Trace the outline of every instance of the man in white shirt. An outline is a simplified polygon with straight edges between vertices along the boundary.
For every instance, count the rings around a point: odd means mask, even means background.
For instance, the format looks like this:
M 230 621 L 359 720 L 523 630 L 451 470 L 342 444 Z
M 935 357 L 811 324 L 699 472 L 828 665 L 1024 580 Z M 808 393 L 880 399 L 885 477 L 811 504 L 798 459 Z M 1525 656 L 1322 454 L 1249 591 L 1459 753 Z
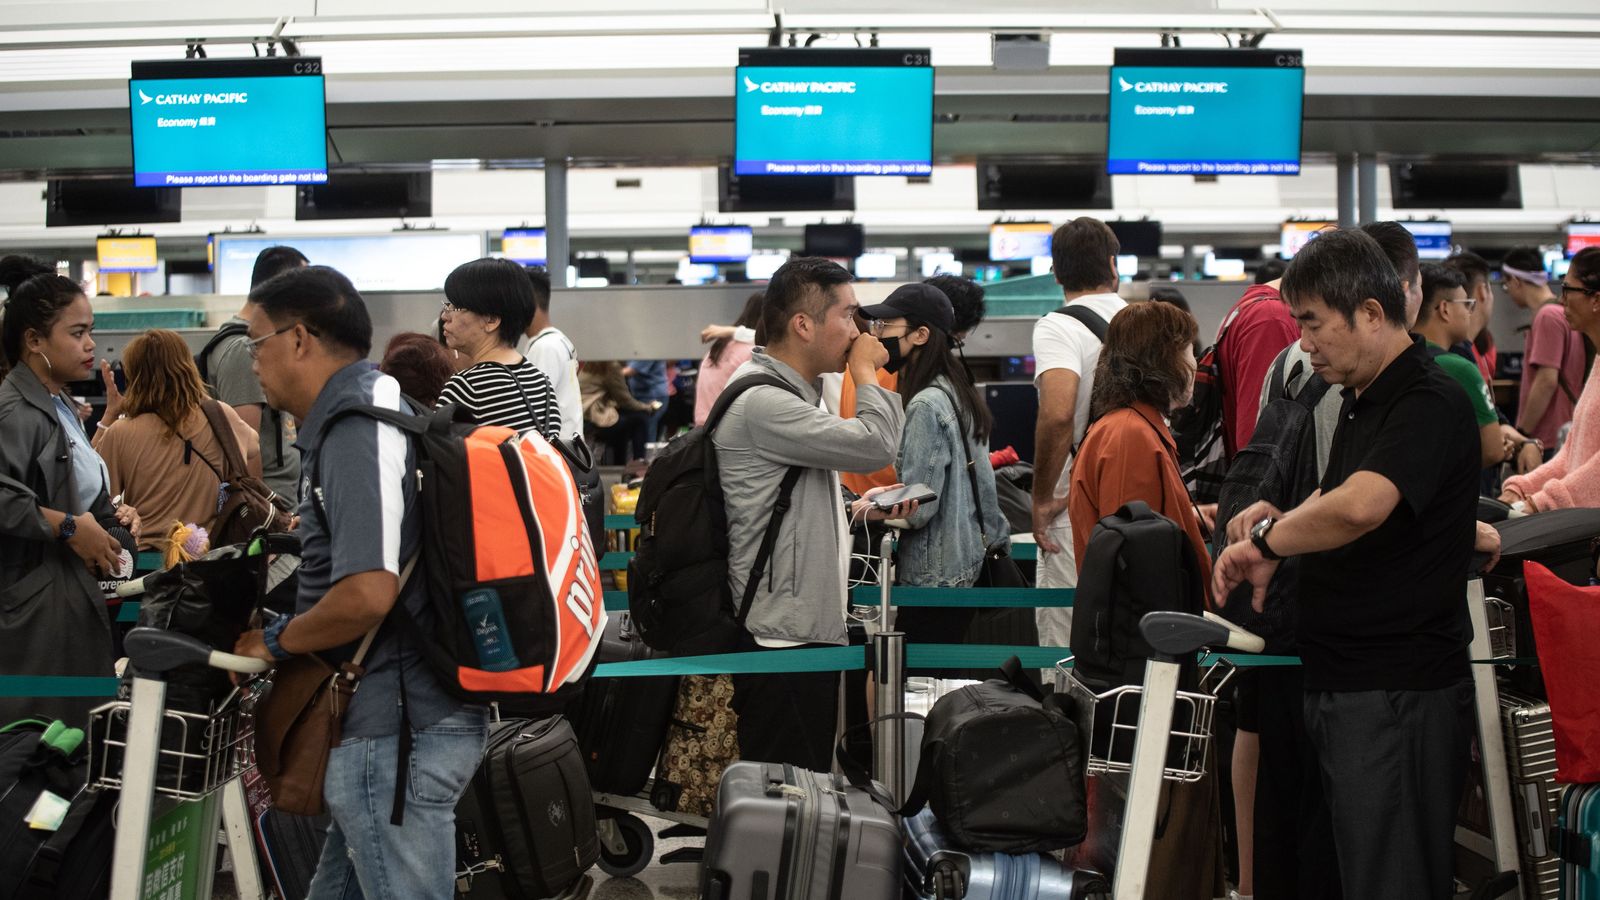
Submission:
M 548 273 L 542 268 L 530 267 L 526 270 L 533 286 L 535 313 L 519 349 L 524 357 L 547 376 L 551 382 L 560 414 L 560 436 L 569 439 L 575 435 L 582 435 L 582 404 L 577 379 L 578 364 L 575 347 L 565 334 L 551 324 L 550 312 L 551 285 Z
M 1113 316 L 1127 305 L 1117 294 L 1116 257 L 1120 249 L 1118 239 L 1104 222 L 1083 216 L 1059 227 L 1052 236 L 1053 269 L 1064 295 L 1064 308 L 1043 316 L 1035 325 L 1033 339 L 1039 406 L 1036 428 L 1033 493 L 1033 533 L 1039 549 L 1037 585 L 1042 588 L 1075 588 L 1078 580 L 1067 502 L 1072 450 L 1082 441 L 1088 422 L 1091 390 L 1105 327 Z M 1041 646 L 1068 646 L 1071 629 L 1071 608 L 1043 608 L 1036 610 Z

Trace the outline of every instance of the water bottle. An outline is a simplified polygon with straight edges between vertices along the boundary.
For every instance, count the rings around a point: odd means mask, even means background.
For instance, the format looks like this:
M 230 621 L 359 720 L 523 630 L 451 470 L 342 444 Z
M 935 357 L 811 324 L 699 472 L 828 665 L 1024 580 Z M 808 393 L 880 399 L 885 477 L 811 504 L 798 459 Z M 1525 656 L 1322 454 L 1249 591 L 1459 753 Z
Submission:
M 498 592 L 491 588 L 481 588 L 467 592 L 462 598 L 462 605 L 476 649 L 480 666 L 485 671 L 506 671 L 519 668 L 520 664 L 512 645 Z

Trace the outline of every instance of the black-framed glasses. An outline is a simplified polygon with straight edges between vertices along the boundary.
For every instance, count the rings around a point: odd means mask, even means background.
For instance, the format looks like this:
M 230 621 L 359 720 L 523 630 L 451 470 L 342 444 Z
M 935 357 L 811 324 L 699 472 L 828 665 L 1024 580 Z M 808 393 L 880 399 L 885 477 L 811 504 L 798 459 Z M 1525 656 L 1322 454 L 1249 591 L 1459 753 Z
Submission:
M 1560 298 L 1564 301 L 1567 293 L 1578 293 L 1587 296 L 1593 296 L 1600 293 L 1600 289 L 1590 289 L 1579 286 L 1570 285 L 1563 282 L 1560 285 Z

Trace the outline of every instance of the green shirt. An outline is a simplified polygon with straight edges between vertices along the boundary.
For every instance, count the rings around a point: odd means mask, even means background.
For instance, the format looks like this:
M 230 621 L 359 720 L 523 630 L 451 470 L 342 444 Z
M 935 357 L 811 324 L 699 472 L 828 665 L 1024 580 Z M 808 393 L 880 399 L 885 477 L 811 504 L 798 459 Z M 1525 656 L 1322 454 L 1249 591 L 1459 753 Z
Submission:
M 1426 345 L 1430 352 L 1438 352 L 1434 359 L 1441 369 L 1464 388 L 1469 398 L 1479 427 L 1497 423 L 1498 418 L 1490 391 L 1478 368 L 1472 361 L 1438 346 L 1430 341 Z

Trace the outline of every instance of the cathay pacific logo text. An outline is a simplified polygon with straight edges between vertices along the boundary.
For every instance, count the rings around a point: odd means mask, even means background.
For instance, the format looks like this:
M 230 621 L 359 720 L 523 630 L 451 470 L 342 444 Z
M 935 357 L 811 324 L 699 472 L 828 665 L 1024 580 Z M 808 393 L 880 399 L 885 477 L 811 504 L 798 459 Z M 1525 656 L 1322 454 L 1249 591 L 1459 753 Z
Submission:
M 747 75 L 743 79 L 746 92 L 797 94 L 852 94 L 856 92 L 857 81 L 794 81 L 756 82 Z
M 1126 92 L 1130 90 L 1140 93 L 1224 94 L 1228 93 L 1229 82 L 1190 82 L 1184 81 L 1164 82 L 1150 81 L 1130 82 L 1119 75 L 1118 80 L 1121 91 Z

